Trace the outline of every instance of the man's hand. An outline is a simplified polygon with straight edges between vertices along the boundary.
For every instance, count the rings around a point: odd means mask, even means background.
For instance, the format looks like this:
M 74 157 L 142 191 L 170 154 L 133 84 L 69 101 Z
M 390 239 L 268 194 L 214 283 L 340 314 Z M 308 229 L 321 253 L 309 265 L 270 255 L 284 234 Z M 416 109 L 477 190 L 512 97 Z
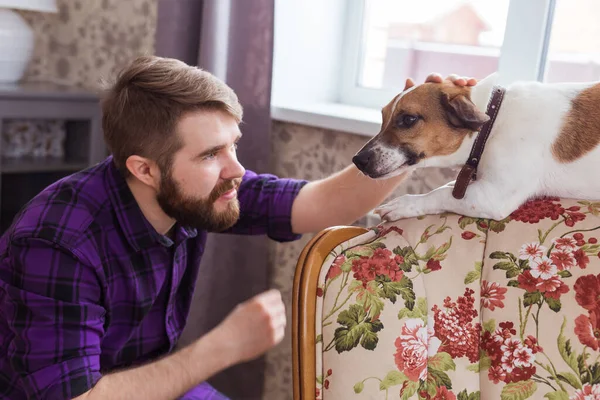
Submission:
M 279 290 L 269 290 L 258 295 L 237 306 L 215 330 L 231 352 L 229 355 L 234 363 L 249 361 L 261 355 L 283 340 L 286 323 L 285 309 Z
M 477 79 L 470 77 L 462 77 L 455 74 L 449 74 L 445 79 L 450 81 L 454 83 L 455 85 L 460 86 L 473 86 L 477 84 Z M 440 74 L 436 73 L 431 73 L 433 74 L 428 75 L 425 82 L 438 83 L 442 83 L 444 79 Z

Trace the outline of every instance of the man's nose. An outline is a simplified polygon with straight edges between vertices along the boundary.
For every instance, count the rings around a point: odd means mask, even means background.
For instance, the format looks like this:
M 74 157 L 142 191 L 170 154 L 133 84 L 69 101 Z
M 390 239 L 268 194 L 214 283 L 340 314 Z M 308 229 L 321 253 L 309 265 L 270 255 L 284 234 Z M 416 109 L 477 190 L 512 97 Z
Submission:
M 228 180 L 235 179 L 243 177 L 245 173 L 245 169 L 238 160 L 237 157 L 234 156 L 229 162 L 222 175 L 222 178 Z

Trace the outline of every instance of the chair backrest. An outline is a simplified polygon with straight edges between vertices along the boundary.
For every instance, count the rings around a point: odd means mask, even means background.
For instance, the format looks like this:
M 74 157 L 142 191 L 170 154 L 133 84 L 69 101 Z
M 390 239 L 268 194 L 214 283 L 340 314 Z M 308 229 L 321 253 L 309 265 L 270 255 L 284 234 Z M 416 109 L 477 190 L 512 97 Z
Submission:
M 600 202 L 550 198 L 529 201 L 502 222 L 450 214 L 425 216 L 385 224 L 368 230 L 354 227 L 335 227 L 319 233 L 305 248 L 298 261 L 293 291 L 292 322 L 294 400 L 400 399 L 404 400 L 420 398 L 469 400 L 478 399 L 579 399 L 600 397 L 600 293 Z

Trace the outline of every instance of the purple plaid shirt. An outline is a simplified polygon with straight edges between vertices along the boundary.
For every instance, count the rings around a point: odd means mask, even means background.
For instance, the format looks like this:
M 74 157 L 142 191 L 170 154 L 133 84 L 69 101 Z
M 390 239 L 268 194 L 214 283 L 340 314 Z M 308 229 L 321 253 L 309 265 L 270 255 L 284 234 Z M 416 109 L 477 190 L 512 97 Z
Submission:
M 105 371 L 132 366 L 165 354 L 173 349 L 184 328 L 206 239 L 206 233 L 177 225 L 173 241 L 155 231 L 144 217 L 128 187 L 109 158 L 100 164 L 56 182 L 32 200 L 16 218 L 13 225 L 0 240 L 0 399 L 71 399 L 91 389 Z M 260 175 L 247 171 L 239 191 L 241 210 L 240 221 L 228 232 L 242 234 L 266 234 L 276 241 L 289 241 L 299 238 L 291 230 L 291 206 L 304 181 L 277 178 L 271 175 Z M 184 399 L 224 399 L 206 383 L 185 394 Z

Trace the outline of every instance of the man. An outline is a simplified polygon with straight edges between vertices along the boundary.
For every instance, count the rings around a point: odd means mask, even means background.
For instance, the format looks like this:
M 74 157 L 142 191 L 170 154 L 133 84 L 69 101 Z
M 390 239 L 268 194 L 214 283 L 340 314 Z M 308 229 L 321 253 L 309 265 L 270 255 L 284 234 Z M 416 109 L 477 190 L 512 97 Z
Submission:
M 187 347 L 171 353 L 185 325 L 207 232 L 262 233 L 281 242 L 334 225 L 351 223 L 386 198 L 403 177 L 377 183 L 363 176 L 352 166 L 328 178 L 310 183 L 245 171 L 236 158 L 236 147 L 241 137 L 242 108 L 232 90 L 210 74 L 175 60 L 155 57 L 139 57 L 122 72 L 103 100 L 103 131 L 111 156 L 96 166 L 61 180 L 45 189 L 22 210 L 0 243 L 0 399 L 178 399 L 224 399 L 204 381 L 229 366 L 257 357 L 282 340 L 286 320 L 280 293 L 268 290 L 238 306 L 220 325 Z

